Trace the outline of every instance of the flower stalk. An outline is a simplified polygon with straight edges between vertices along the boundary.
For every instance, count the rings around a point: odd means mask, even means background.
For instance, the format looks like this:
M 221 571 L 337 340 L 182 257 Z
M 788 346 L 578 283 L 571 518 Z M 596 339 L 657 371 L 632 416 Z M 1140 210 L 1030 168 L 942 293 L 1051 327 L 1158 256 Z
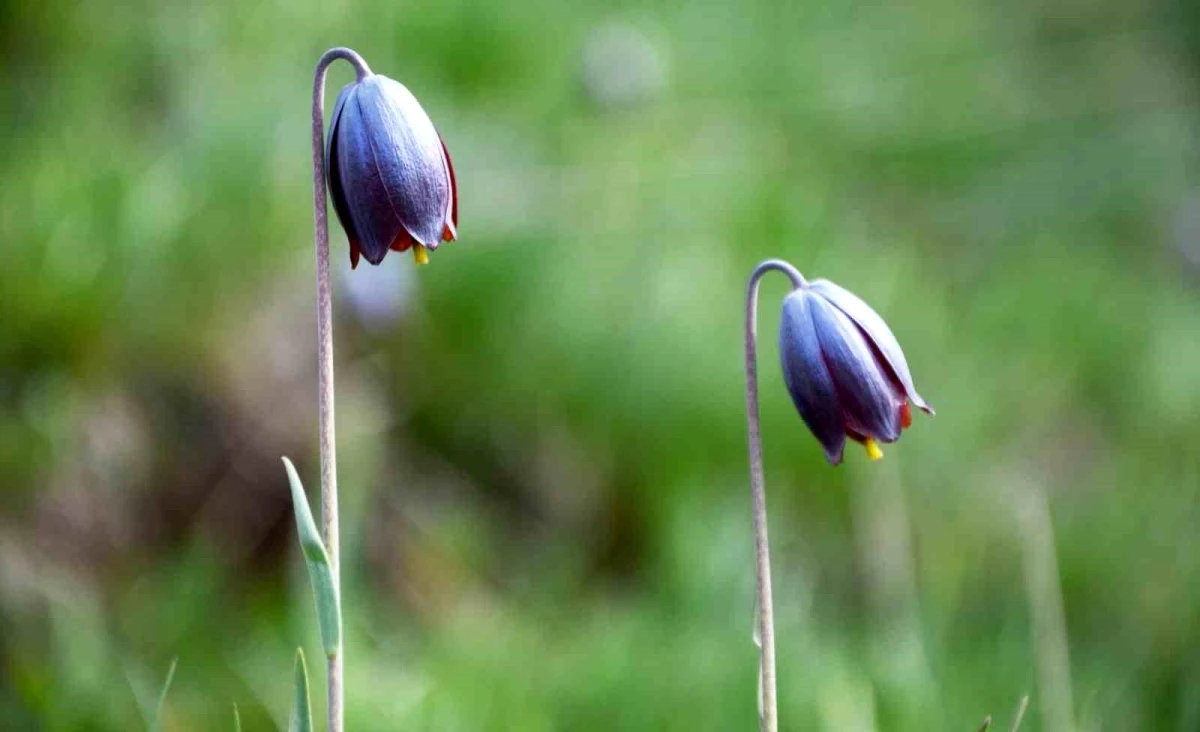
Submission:
M 365 61 L 354 50 L 338 47 L 325 52 L 317 63 L 314 75 L 312 103 L 312 146 L 317 307 L 319 438 L 321 472 L 321 530 L 331 569 L 334 587 L 340 604 L 340 565 L 336 463 L 334 379 L 331 286 L 324 139 L 324 92 L 327 69 L 335 61 L 342 58 L 354 66 L 359 81 L 371 73 Z M 340 650 L 327 660 L 327 707 L 329 732 L 343 732 L 344 668 L 344 638 Z
M 760 729 L 764 732 L 777 732 L 778 726 L 775 646 L 766 500 L 764 480 L 757 377 L 757 328 L 756 315 L 759 284 L 763 275 L 770 271 L 778 271 L 788 276 L 795 290 L 806 283 L 799 271 L 789 264 L 780 260 L 767 260 L 754 269 L 748 284 L 745 320 L 745 384 L 751 490 L 752 494 L 756 565 L 756 638 L 760 648 L 759 685 L 759 704 Z

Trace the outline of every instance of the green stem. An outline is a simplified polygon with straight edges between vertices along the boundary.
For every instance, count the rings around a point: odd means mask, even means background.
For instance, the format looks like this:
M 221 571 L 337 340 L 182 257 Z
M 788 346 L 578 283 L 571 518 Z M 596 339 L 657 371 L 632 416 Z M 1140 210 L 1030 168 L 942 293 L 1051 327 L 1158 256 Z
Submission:
M 767 511 L 764 480 L 757 375 L 757 331 L 756 316 L 759 282 L 764 274 L 773 270 L 782 272 L 789 277 L 795 289 L 804 285 L 804 278 L 793 266 L 780 260 L 768 260 L 759 265 L 753 272 L 748 282 L 745 321 L 745 345 L 746 401 L 751 489 L 752 493 L 756 564 L 757 607 L 756 638 L 760 647 L 759 698 L 760 727 L 763 732 L 778 732 L 778 722 L 774 627 L 769 552 Z
M 355 52 L 346 48 L 334 48 L 323 54 L 316 66 L 313 85 L 312 108 L 312 148 L 317 296 L 319 439 L 321 466 L 322 533 L 340 603 L 340 566 L 336 464 L 332 315 L 326 180 L 324 152 L 324 89 L 327 69 L 335 60 L 342 59 L 352 64 L 360 81 L 371 73 L 365 61 Z M 344 650 L 328 660 L 328 732 L 343 732 L 343 667 Z

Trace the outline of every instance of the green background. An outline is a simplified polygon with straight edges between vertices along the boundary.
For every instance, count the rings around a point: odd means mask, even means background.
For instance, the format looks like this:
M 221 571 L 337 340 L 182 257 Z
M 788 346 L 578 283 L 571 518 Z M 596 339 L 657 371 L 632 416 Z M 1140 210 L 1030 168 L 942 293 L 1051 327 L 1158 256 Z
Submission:
M 418 95 L 450 148 L 460 184 L 460 236 L 419 269 L 403 254 L 349 276 L 345 239 L 335 228 L 338 419 L 346 621 L 348 730 L 754 730 L 756 652 L 751 643 L 753 572 L 741 359 L 745 277 L 760 260 L 777 256 L 859 293 L 889 321 L 937 418 L 921 415 L 879 464 L 851 449 L 842 468 L 829 468 L 784 391 L 774 342 L 784 278 L 765 280 L 760 317 L 763 427 L 774 556 L 783 729 L 975 730 L 988 713 L 1006 730 L 1020 696 L 1032 696 L 1024 730 L 1197 730 L 1200 714 L 1200 12 L 1183 0 L 854 3 L 772 0 L 624 3 L 477 0 L 69 3 L 54 0 L 0 6 L 0 710 L 6 730 L 139 730 L 172 657 L 180 657 L 164 729 L 231 729 L 234 702 L 248 731 L 286 725 L 294 647 L 307 648 L 316 690 L 323 687 L 317 627 L 279 455 L 290 455 L 315 497 L 317 477 L 309 99 L 313 64 L 326 47 L 346 44 Z M 353 76 L 342 63 L 332 69 L 327 100 Z

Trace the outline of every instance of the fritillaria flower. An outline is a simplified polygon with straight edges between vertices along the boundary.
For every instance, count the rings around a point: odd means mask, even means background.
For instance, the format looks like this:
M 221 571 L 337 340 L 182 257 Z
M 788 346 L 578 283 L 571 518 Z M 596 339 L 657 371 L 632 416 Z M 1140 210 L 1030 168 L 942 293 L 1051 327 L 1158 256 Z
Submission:
M 403 84 L 382 75 L 370 74 L 344 87 L 338 96 L 330 124 L 325 154 L 329 188 L 336 213 L 349 241 L 352 268 L 357 266 L 360 254 L 377 266 L 389 250 L 406 251 L 411 248 L 418 263 L 428 262 L 428 252 L 436 249 L 442 241 L 455 240 L 457 220 L 457 188 L 452 164 L 442 139 L 418 101 Z
M 815 280 L 801 285 L 784 300 L 779 341 L 785 383 L 802 418 L 823 447 L 828 461 L 834 465 L 841 463 L 846 437 L 864 445 L 871 460 L 883 457 L 878 443 L 893 443 L 911 423 L 910 403 L 930 414 L 934 412 L 917 393 L 904 355 L 897 340 L 883 319 L 859 297 L 827 280 Z
M 757 371 L 757 306 L 760 281 L 767 272 L 776 271 L 788 276 L 793 291 L 784 299 L 779 341 L 785 383 L 803 420 L 821 443 L 830 464 L 840 464 L 847 437 L 863 444 L 872 460 L 882 457 L 878 442 L 894 442 L 911 422 L 911 404 L 931 414 L 932 410 L 916 392 L 906 359 L 894 335 L 879 315 L 855 295 L 826 280 L 807 281 L 797 269 L 783 260 L 766 260 L 753 270 L 747 286 L 745 321 L 745 358 L 747 425 L 756 558 L 756 613 L 754 639 L 759 648 L 759 701 L 760 729 L 766 732 L 779 732 L 774 627 Z
M 373 264 L 379 264 L 389 250 L 412 250 L 419 264 L 428 260 L 427 251 L 456 238 L 457 192 L 453 168 L 442 139 L 414 96 L 401 83 L 373 73 L 364 59 L 352 49 L 339 47 L 326 51 L 317 62 L 313 77 L 311 119 L 312 123 L 313 209 L 316 288 L 321 530 L 317 530 L 300 477 L 293 464 L 284 457 L 301 546 L 309 570 L 326 664 L 327 729 L 331 732 L 344 732 L 344 693 L 345 687 L 336 459 L 332 288 L 327 208 L 329 196 L 349 241 L 352 269 L 363 255 Z M 341 89 L 326 137 L 324 108 L 325 82 L 329 66 L 340 59 L 354 68 L 356 81 Z M 307 674 L 302 652 L 297 659 L 295 677 L 296 689 L 293 728 L 310 715 Z

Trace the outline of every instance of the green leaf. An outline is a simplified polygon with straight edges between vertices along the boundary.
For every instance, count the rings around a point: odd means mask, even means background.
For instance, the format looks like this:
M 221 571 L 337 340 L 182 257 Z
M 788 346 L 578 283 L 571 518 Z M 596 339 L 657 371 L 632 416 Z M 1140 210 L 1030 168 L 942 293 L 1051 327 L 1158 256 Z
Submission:
M 235 726 L 235 732 L 241 732 L 242 729 L 240 720 L 240 716 L 237 704 L 235 702 L 233 705 L 233 711 Z
M 152 732 L 161 732 L 163 715 L 166 699 L 173 680 L 177 665 L 178 657 L 172 659 L 166 678 L 160 692 L 156 709 L 151 728 Z
M 292 713 L 289 721 L 288 732 L 312 732 L 312 717 L 309 696 L 309 686 L 306 665 L 303 650 L 298 648 L 296 658 L 294 674 L 294 699 Z
M 340 650 L 341 629 L 340 601 L 327 552 L 317 530 L 299 477 L 292 463 L 287 457 L 282 457 L 290 483 L 299 539 L 306 561 L 314 594 L 324 650 L 328 658 L 334 658 Z

